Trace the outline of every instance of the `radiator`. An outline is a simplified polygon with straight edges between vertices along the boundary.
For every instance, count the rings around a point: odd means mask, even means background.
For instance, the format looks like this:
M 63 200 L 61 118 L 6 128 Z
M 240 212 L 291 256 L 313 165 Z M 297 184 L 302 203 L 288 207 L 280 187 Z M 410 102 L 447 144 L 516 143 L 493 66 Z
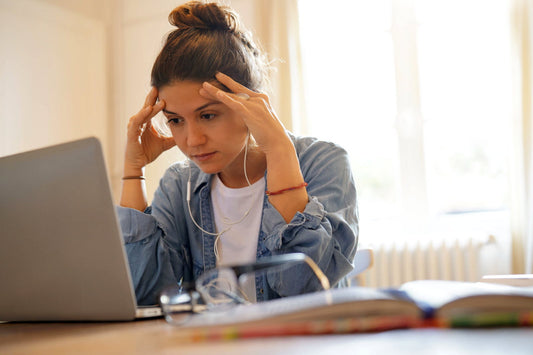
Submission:
M 495 239 L 492 235 L 483 240 L 471 238 L 467 239 L 444 240 L 439 242 L 424 243 L 420 241 L 414 243 L 410 242 L 375 245 L 371 247 L 373 251 L 373 265 L 361 275 L 361 283 L 366 286 L 383 288 L 390 287 L 397 287 L 406 282 L 414 280 L 429 279 L 466 281 L 478 281 L 484 273 L 481 264 L 482 259 L 481 254 L 483 249 L 490 245 L 495 245 Z

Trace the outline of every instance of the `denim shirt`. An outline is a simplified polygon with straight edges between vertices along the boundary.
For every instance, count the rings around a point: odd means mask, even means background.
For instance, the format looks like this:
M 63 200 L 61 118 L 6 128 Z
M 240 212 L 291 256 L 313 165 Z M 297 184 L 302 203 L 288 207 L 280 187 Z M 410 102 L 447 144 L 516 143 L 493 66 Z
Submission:
M 216 267 L 214 248 L 216 236 L 202 232 L 190 218 L 187 199 L 187 182 L 190 174 L 190 209 L 197 223 L 206 231 L 216 232 L 210 194 L 212 175 L 205 174 L 195 165 L 181 162 L 171 165 L 162 178 L 151 205 L 143 212 L 131 208 L 117 207 L 138 304 L 157 304 L 160 292 L 166 287 L 181 282 L 192 282 L 206 270 Z M 346 151 L 337 145 L 308 137 L 297 137 L 289 134 L 295 146 L 304 180 L 308 183 L 307 189 L 309 200 L 303 212 L 297 212 L 288 224 L 264 195 L 263 212 L 257 247 L 257 258 L 284 253 L 301 252 L 312 258 L 327 276 L 332 286 L 341 286 L 345 284 L 344 276 L 351 271 L 358 240 L 358 215 L 355 184 Z M 301 267 L 290 272 L 264 275 L 256 278 L 256 292 L 258 301 L 311 292 L 320 289 L 320 283 L 309 268 Z

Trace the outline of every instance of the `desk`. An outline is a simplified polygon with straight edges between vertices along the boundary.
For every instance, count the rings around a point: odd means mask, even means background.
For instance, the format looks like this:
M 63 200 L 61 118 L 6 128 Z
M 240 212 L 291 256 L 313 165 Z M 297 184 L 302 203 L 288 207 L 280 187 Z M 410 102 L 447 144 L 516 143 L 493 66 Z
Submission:
M 0 354 L 145 354 L 207 354 L 211 355 L 236 354 L 291 354 L 320 355 L 331 354 L 451 354 L 533 354 L 533 328 L 463 329 L 420 329 L 385 331 L 377 333 L 245 339 L 221 342 L 201 343 L 183 343 L 175 338 L 179 330 L 161 319 L 119 323 L 10 323 L 0 324 Z

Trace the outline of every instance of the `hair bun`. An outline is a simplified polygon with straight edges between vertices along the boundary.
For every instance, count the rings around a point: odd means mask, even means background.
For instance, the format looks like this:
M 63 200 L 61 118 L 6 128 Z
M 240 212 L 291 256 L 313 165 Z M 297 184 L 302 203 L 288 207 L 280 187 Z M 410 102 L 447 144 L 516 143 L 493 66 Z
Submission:
M 215 3 L 206 3 L 198 1 L 191 1 L 174 9 L 169 15 L 169 20 L 170 24 L 181 29 L 193 28 L 207 30 L 217 30 L 233 32 L 237 31 L 238 18 L 236 13 L 229 8 Z

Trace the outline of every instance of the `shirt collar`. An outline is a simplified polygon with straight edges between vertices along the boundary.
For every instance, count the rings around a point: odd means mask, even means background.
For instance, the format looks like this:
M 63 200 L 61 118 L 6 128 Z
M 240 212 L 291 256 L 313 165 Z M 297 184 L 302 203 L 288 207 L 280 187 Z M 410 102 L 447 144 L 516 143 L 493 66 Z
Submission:
M 206 184 L 209 190 L 210 186 L 210 182 L 213 174 L 209 174 L 205 173 L 195 165 L 194 164 L 191 168 L 195 169 L 197 172 L 197 176 L 194 182 L 191 182 L 192 189 L 191 193 L 196 193 L 202 188 L 203 188 Z M 194 174 L 193 177 L 194 179 Z

